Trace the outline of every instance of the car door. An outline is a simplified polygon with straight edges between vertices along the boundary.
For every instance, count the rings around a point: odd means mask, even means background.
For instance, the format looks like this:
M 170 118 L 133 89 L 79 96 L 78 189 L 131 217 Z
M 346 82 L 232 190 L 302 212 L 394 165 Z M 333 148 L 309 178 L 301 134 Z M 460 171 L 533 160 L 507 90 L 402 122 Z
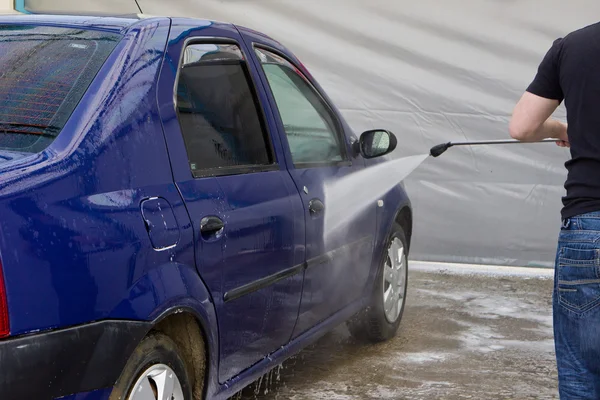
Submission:
M 307 261 L 300 312 L 294 334 L 294 338 L 362 297 L 370 272 L 376 216 L 375 205 L 368 205 L 361 209 L 347 211 L 345 220 L 335 224 L 339 229 L 332 229 L 324 223 L 327 211 L 340 205 L 327 203 L 326 194 L 327 185 L 362 170 L 365 164 L 363 159 L 351 154 L 351 133 L 314 80 L 304 73 L 304 67 L 280 46 L 262 37 L 248 33 L 247 41 L 253 44 L 255 63 L 261 65 L 261 78 L 268 91 L 281 135 L 289 171 L 302 196 L 306 226 L 306 253 Z
M 219 326 L 219 381 L 224 382 L 289 342 L 297 317 L 301 294 L 305 236 L 304 212 L 300 197 L 282 159 L 281 147 L 271 113 L 263 88 L 254 84 L 258 79 L 252 64 L 247 62 L 247 50 L 238 32 L 230 26 L 213 23 L 209 26 L 196 28 L 174 23 L 160 85 L 161 110 L 176 182 L 189 212 L 195 235 L 197 269 L 212 295 Z

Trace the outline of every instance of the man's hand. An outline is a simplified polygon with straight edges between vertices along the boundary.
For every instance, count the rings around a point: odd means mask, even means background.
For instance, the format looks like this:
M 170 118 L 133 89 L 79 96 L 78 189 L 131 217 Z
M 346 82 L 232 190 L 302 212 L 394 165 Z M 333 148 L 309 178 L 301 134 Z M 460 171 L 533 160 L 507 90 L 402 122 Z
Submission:
M 560 139 L 555 143 L 560 147 L 570 147 L 570 145 L 568 137 L 568 126 L 565 124 L 555 121 L 559 124 L 558 129 L 558 134 L 553 138 Z

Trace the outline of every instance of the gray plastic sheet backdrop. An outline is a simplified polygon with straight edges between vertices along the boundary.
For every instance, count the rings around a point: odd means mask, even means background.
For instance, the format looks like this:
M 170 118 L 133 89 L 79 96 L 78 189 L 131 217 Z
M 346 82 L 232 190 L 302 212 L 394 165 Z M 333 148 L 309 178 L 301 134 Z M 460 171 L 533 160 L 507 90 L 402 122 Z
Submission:
M 554 39 L 600 19 L 600 3 L 596 0 L 471 0 L 369 1 L 347 0 L 257 1 L 139 0 L 146 14 L 202 17 L 237 23 L 265 32 L 281 42 L 297 54 L 334 100 L 357 134 L 369 128 L 388 128 L 400 138 L 396 157 L 427 153 L 431 146 L 446 141 L 508 138 L 507 125 L 514 105 L 535 74 L 538 64 Z M 561 198 L 564 194 L 565 162 L 569 157 L 568 151 L 551 144 L 538 144 L 452 148 L 439 158 L 429 158 L 404 181 L 415 209 L 413 260 L 552 267 L 560 221 Z M 122 0 L 25 0 L 28 10 L 88 10 L 118 12 L 137 12 L 134 2 Z M 562 106 L 554 115 L 564 121 L 565 113 Z

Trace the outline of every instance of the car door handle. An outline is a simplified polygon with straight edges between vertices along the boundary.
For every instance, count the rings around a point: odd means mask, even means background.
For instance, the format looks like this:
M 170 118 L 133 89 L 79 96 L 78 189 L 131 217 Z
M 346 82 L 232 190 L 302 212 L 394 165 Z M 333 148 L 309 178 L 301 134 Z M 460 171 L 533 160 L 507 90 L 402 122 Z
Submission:
M 201 234 L 205 237 L 214 235 L 218 234 L 223 230 L 224 226 L 224 222 L 219 218 L 215 216 L 209 216 L 203 218 L 200 223 L 200 228 Z
M 325 208 L 324 203 L 320 200 L 316 198 L 313 199 L 309 201 L 309 210 L 311 214 L 312 215 L 316 215 L 322 212 L 323 212 L 324 208 Z

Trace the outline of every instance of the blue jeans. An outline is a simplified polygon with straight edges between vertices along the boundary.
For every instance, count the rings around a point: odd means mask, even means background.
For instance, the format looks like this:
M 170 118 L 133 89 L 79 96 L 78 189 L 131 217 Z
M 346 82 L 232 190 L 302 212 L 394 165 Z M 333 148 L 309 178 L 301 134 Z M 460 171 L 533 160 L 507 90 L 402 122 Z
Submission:
M 594 212 L 564 220 L 560 232 L 556 257 L 553 298 L 553 318 L 555 345 L 559 382 L 560 399 L 600 399 L 600 212 Z

